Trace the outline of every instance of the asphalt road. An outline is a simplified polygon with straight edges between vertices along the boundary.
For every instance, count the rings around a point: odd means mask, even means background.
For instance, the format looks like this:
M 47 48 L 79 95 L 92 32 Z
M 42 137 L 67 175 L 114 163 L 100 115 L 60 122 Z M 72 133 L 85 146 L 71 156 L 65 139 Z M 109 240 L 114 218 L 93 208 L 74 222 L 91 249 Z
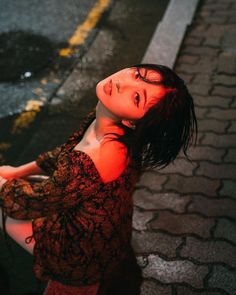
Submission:
M 4 0 L 0 0 L 0 35 L 5 33 L 8 44 L 13 36 L 9 37 L 6 33 L 15 32 L 21 32 L 21 36 L 17 39 L 18 43 L 24 38 L 27 33 L 35 34 L 36 37 L 46 37 L 57 54 L 59 49 L 65 45 L 73 34 L 79 25 L 84 22 L 96 2 L 95 0 L 82 0 L 78 1 L 72 0 L 65 1 L 59 0 L 43 0 L 39 2 L 35 0 L 28 1 L 26 0 L 19 1 L 15 0 L 10 1 Z M 25 78 L 15 82 L 14 79 L 9 79 L 7 83 L 0 83 L 0 94 L 1 100 L 0 117 L 5 117 L 11 114 L 19 113 L 25 109 L 28 100 L 37 100 L 42 101 L 49 98 L 52 91 L 56 89 L 57 85 L 61 82 L 61 73 L 53 73 L 49 70 L 54 70 L 60 61 L 56 60 L 42 73 L 32 73 L 38 77 L 25 82 Z M 19 60 L 26 59 L 25 52 L 29 55 L 30 52 L 26 52 L 26 47 L 21 53 L 19 48 L 16 49 L 17 54 L 5 46 L 2 39 L 0 46 L 0 58 L 3 58 L 3 51 L 9 51 L 4 56 L 4 60 L 1 60 L 1 65 L 3 68 L 5 62 L 12 73 L 18 70 L 19 64 Z M 42 64 L 47 57 L 49 48 L 46 48 L 45 54 L 38 59 L 36 52 L 34 52 L 35 58 L 32 58 L 31 64 Z M 28 37 L 27 45 L 32 47 L 36 41 L 35 38 L 31 43 Z M 43 90 L 40 94 L 34 91 L 39 87 Z M 68 67 L 63 67 L 64 73 Z M 40 82 L 44 78 L 44 85 Z M 43 41 L 39 45 L 44 46 Z M 3 75 L 1 72 L 0 81 Z M 57 59 L 57 55 L 53 58 Z M 47 47 L 50 45 L 44 45 Z

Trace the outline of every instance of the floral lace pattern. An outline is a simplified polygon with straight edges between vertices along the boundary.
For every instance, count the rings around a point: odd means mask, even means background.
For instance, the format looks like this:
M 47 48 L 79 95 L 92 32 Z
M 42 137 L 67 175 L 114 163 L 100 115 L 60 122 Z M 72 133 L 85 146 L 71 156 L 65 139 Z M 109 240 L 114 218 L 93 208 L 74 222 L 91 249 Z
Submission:
M 20 219 L 33 219 L 33 236 L 35 240 L 33 269 L 36 277 L 42 281 L 55 280 L 67 285 L 77 286 L 90 285 L 103 280 L 109 279 L 109 276 L 129 254 L 131 250 L 132 216 L 133 210 L 132 193 L 139 174 L 137 170 L 130 163 L 118 178 L 108 183 L 103 182 L 91 158 L 85 152 L 72 150 L 82 137 L 86 129 L 94 118 L 94 112 L 87 117 L 79 131 L 73 134 L 65 144 L 49 152 L 41 154 L 37 160 L 37 164 L 51 176 L 40 183 L 32 183 L 23 179 L 13 179 L 6 182 L 0 195 L 5 213 L 13 218 Z

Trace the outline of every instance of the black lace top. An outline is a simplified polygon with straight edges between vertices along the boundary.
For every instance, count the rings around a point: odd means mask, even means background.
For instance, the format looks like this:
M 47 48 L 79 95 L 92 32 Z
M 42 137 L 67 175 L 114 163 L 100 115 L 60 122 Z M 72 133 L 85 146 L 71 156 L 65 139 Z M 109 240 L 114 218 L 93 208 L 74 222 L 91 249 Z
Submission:
M 72 150 L 81 139 L 85 131 L 94 118 L 94 111 L 84 121 L 79 131 L 73 134 L 65 144 L 49 152 L 41 154 L 36 160 L 38 165 L 49 174 L 49 178 L 40 183 L 33 183 L 23 179 L 13 179 L 6 182 L 3 187 L 0 197 L 3 203 L 3 209 L 6 214 L 17 219 L 32 219 L 33 231 L 33 236 L 35 240 L 33 269 L 36 277 L 44 282 L 51 279 L 75 286 L 90 285 L 110 277 L 108 276 L 125 258 L 131 247 L 132 217 L 133 208 L 132 193 L 139 173 L 130 163 L 118 178 L 108 183 L 103 182 L 91 158 L 85 152 Z

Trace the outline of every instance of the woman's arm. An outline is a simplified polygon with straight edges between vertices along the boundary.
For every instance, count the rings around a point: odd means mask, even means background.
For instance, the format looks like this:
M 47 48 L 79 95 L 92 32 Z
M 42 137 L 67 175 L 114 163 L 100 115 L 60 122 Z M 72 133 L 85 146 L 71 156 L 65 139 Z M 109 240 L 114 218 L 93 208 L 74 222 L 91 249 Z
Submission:
M 0 166 L 0 176 L 6 179 L 18 178 L 22 178 L 31 175 L 38 175 L 45 174 L 45 171 L 40 168 L 37 164 L 36 161 L 32 161 L 32 162 L 22 165 L 18 167 L 8 166 Z
M 59 154 L 60 154 L 62 146 L 58 147 L 57 147 L 53 150 L 42 153 L 38 156 L 36 160 L 20 166 L 19 167 L 9 166 L 8 165 L 4 166 L 0 166 L 0 176 L 7 179 L 18 178 L 24 178 L 31 175 L 48 175 L 52 174 L 55 168 L 57 159 Z

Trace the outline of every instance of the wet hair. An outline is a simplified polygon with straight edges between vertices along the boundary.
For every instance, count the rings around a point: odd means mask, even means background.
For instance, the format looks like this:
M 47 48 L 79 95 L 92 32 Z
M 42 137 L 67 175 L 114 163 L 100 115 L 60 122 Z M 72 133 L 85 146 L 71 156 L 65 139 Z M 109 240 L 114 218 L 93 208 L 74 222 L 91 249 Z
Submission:
M 140 64 L 131 66 L 136 68 L 139 74 L 139 78 L 147 83 L 161 86 L 165 89 L 163 97 L 147 111 L 143 117 L 134 122 L 135 126 L 134 130 L 124 126 L 120 126 L 125 130 L 124 135 L 118 136 L 117 140 L 125 145 L 128 150 L 128 154 L 140 168 L 144 169 L 151 168 L 157 168 L 161 169 L 165 167 L 170 163 L 174 161 L 182 148 L 185 156 L 190 160 L 187 154 L 187 150 L 189 146 L 197 141 L 197 122 L 194 108 L 193 99 L 188 90 L 184 82 L 176 73 L 166 66 L 153 64 Z M 159 79 L 152 78 L 141 74 L 141 69 L 151 70 L 158 73 Z

